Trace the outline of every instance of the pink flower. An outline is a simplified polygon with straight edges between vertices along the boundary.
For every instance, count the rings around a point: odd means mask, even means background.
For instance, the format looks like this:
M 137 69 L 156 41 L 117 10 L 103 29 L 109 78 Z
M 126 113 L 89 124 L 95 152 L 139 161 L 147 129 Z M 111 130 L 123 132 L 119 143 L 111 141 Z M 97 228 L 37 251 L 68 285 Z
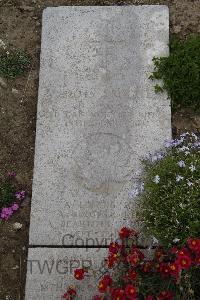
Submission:
M 8 172 L 7 176 L 8 174 L 8 177 L 12 178 L 16 177 L 16 173 L 13 171 L 9 172 Z
M 2 208 L 0 216 L 2 219 L 8 220 L 13 213 L 13 212 L 12 208 L 8 207 L 9 208 Z
M 13 205 L 11 207 L 13 211 L 15 211 L 19 209 L 19 205 L 17 203 L 13 203 Z
M 15 197 L 19 200 L 23 200 L 25 197 L 25 191 L 19 191 L 15 193 Z

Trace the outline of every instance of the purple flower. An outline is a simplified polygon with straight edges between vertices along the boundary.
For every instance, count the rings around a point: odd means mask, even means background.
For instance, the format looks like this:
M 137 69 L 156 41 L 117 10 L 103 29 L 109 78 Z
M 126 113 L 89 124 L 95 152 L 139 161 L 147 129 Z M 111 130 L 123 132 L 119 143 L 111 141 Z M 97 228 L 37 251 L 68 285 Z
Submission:
M 165 144 L 164 144 L 166 148 L 169 148 L 173 146 L 173 144 L 174 140 L 168 140 L 170 139 L 166 140 L 165 139 Z
M 13 211 L 15 211 L 19 209 L 19 205 L 17 203 L 13 203 L 13 205 L 11 207 Z
M 9 172 L 8 172 L 7 176 L 8 174 L 8 177 L 12 178 L 16 177 L 16 173 L 13 171 Z
M 157 154 L 150 156 L 150 160 L 153 162 L 161 160 L 164 158 L 164 154 L 162 153 L 157 153 Z
M 7 208 L 2 208 L 1 214 L 0 217 L 3 219 L 8 220 L 13 213 L 13 211 L 11 207 L 5 207 Z
M 183 144 L 184 138 L 180 138 L 182 139 L 178 139 L 174 140 L 173 146 L 176 147 L 180 145 L 182 142 Z
M 182 137 L 181 139 L 177 139 L 173 140 L 174 139 L 170 140 L 166 140 L 165 142 L 165 146 L 166 148 L 175 147 L 179 146 L 182 142 L 183 144 L 184 138 Z
M 25 197 L 25 191 L 18 191 L 17 193 L 16 191 L 15 197 L 19 200 L 23 200 Z
M 138 196 L 139 194 L 139 190 L 137 188 L 133 190 L 128 193 L 128 194 L 130 198 L 134 198 Z
M 195 142 L 194 145 L 194 147 L 200 147 L 200 142 Z

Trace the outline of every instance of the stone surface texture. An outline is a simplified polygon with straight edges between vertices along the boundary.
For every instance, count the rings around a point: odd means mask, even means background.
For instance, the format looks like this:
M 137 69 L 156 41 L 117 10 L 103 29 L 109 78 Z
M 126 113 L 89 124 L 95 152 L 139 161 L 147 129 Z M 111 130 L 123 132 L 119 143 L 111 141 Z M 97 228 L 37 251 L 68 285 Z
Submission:
M 39 249 L 29 249 L 27 268 L 26 293 L 25 300 L 61 300 L 62 295 L 64 294 L 69 286 L 76 285 L 77 289 L 79 293 L 78 298 L 80 300 L 89 300 L 97 293 L 96 289 L 99 277 L 105 272 L 104 259 L 107 253 L 107 249 L 59 249 L 41 248 Z M 83 267 L 90 267 L 95 272 L 88 272 L 83 281 L 74 280 L 74 270 Z
M 105 7 L 62 7 L 45 9 L 43 15 L 41 60 L 38 107 L 34 174 L 30 231 L 30 244 L 39 245 L 106 245 L 114 238 L 119 227 L 132 221 L 132 216 L 135 200 L 129 198 L 128 193 L 136 184 L 137 179 L 130 181 L 134 172 L 141 169 L 141 159 L 151 153 L 161 148 L 164 140 L 171 137 L 171 123 L 170 102 L 165 94 L 155 94 L 152 82 L 148 78 L 153 68 L 152 57 L 168 55 L 169 16 L 167 6 L 139 6 Z

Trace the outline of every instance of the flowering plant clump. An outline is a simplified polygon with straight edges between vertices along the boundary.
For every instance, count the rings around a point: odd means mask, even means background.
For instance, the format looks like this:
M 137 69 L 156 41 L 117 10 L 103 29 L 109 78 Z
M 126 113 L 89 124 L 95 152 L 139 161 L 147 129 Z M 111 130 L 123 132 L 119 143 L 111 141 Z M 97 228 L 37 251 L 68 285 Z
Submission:
M 1 178 L 0 187 L 0 220 L 5 220 L 7 221 L 13 214 L 15 212 L 19 209 L 21 201 L 25 198 L 25 191 L 21 190 L 20 191 L 16 191 L 15 177 L 17 175 L 13 172 L 9 172 L 6 177 L 6 179 Z
M 153 259 L 147 258 L 138 246 L 138 236 L 136 232 L 128 228 L 122 228 L 119 235 L 120 239 L 110 244 L 109 249 L 109 253 L 106 262 L 107 268 L 99 282 L 98 287 L 99 294 L 94 296 L 92 300 L 151 300 L 198 299 L 200 284 L 195 278 L 200 274 L 200 239 L 194 238 L 189 238 L 184 246 L 182 245 L 175 247 L 165 249 L 162 247 L 157 247 L 154 251 L 154 255 Z M 67 292 L 63 296 L 64 299 L 78 299 L 76 288 L 69 288 Z M 76 275 L 80 275 L 83 280 L 84 269 L 75 270 L 75 278 L 81 280 Z
M 9 78 L 14 78 L 18 76 L 23 74 L 28 68 L 30 65 L 30 60 L 26 53 L 22 50 L 21 49 L 17 49 L 8 45 L 2 40 L 0 40 L 0 76 L 3 76 Z
M 188 236 L 200 237 L 200 140 L 199 135 L 194 134 L 184 133 L 177 139 L 166 141 L 165 146 L 165 150 L 161 153 L 152 156 L 144 162 L 144 167 L 143 190 L 139 196 L 138 220 L 142 222 L 145 231 L 156 238 L 164 245 L 170 245 L 172 241 L 178 242 L 180 240 L 184 243 Z

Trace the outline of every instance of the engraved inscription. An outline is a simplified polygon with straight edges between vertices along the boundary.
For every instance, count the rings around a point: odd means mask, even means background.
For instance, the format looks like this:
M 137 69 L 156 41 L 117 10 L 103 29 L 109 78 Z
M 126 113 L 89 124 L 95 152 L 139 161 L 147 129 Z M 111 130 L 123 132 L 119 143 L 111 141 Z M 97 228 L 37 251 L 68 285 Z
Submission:
M 109 193 L 113 192 L 113 187 L 117 185 L 117 186 L 121 187 L 121 183 L 130 173 L 130 158 L 132 151 L 129 145 L 119 136 L 108 133 L 103 133 L 99 133 L 93 134 L 86 137 L 83 141 L 79 142 L 74 150 L 74 154 L 73 158 L 77 166 L 76 171 L 76 175 L 80 183 L 84 188 L 97 193 Z

